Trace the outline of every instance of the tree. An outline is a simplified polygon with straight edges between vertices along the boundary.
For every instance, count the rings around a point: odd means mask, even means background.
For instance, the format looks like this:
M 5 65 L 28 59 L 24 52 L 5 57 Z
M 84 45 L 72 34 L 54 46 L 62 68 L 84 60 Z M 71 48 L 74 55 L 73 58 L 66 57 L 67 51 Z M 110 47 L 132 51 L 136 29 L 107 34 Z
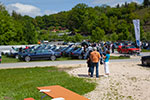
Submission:
M 123 33 L 119 33 L 118 36 L 118 40 L 124 40 L 124 34 Z
M 12 17 L 16 20 L 21 20 L 22 18 L 21 14 L 19 14 L 14 11 L 12 13 Z
M 119 40 L 118 39 L 118 35 L 115 33 L 114 33 L 110 35 L 110 40 L 115 41 Z
M 11 43 L 15 42 L 16 31 L 14 23 L 14 21 L 5 9 L 6 8 L 2 5 L 0 5 L 0 44 L 2 45 L 13 44 Z
M 143 20 L 145 25 L 149 22 L 150 22 L 150 10 L 149 12 L 145 12 Z
M 85 16 L 83 20 L 83 22 L 80 28 L 79 29 L 80 31 L 86 35 L 90 34 L 91 36 L 92 30 L 96 28 L 96 21 L 97 21 L 99 16 L 97 15 L 97 11 L 90 7 L 88 8 L 86 9 L 88 9 Z
M 37 25 L 35 26 L 41 28 L 39 29 L 44 29 L 45 25 L 44 20 L 43 22 L 43 17 L 39 16 L 36 16 L 35 18 L 34 25 Z
M 68 37 L 69 36 L 65 33 L 62 37 L 62 38 L 64 41 L 65 42 L 69 42 Z
M 73 31 L 78 30 L 79 33 L 80 31 L 81 33 L 80 28 L 82 25 L 84 21 L 85 16 L 88 14 L 87 11 L 88 6 L 86 4 L 80 3 L 82 4 L 78 4 L 73 8 L 72 9 L 69 13 L 68 18 L 68 25 L 67 25 L 70 31 Z
M 29 21 L 25 21 L 23 30 L 24 34 L 25 40 L 26 41 L 30 44 L 33 44 L 38 42 L 38 32 L 36 30 L 34 25 L 30 22 Z
M 137 8 L 137 3 L 131 2 L 132 3 L 128 4 L 128 8 L 127 8 L 129 13 L 130 13 L 136 10 Z
M 74 41 L 72 42 L 81 42 L 83 40 L 83 36 L 81 34 L 77 33 L 73 38 Z
M 92 35 L 91 38 L 93 42 L 98 42 L 102 40 L 104 40 L 105 31 L 102 29 L 98 27 L 96 27 L 96 29 L 92 31 Z
M 39 36 L 38 34 L 38 39 L 41 40 L 49 40 L 50 35 L 49 32 L 50 31 L 45 30 L 41 30 Z
M 146 7 L 150 6 L 150 0 L 145 0 L 143 1 L 144 7 Z
M 107 31 L 109 27 L 108 22 L 109 24 L 108 16 L 107 18 L 106 14 L 102 13 L 98 20 L 96 21 L 97 27 L 99 27 L 105 31 L 107 34 Z
M 120 5 L 118 4 L 117 3 L 116 8 L 120 8 Z

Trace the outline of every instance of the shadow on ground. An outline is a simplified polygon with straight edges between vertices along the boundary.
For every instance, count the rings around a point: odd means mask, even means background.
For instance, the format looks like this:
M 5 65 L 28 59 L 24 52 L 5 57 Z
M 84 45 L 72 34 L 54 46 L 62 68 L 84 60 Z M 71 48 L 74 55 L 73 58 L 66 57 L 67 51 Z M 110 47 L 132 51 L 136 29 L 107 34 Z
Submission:
M 150 68 L 150 65 L 146 65 L 138 64 L 136 65 L 147 68 Z
M 85 74 L 78 74 L 78 77 L 91 77 L 89 75 Z M 99 77 L 106 77 L 103 75 L 99 75 Z

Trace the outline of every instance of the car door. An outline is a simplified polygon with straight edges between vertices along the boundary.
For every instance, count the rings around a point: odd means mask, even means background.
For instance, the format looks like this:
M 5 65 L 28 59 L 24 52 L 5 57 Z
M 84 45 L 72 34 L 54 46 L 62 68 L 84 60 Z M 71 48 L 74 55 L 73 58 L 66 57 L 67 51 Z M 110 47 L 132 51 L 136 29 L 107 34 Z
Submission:
M 129 51 L 129 47 L 126 46 L 124 52 L 124 53 L 128 53 Z
M 150 66 L 150 56 L 148 56 L 147 58 L 147 62 Z
M 51 57 L 51 53 L 50 50 L 43 50 L 42 53 L 42 58 L 45 59 L 49 59 Z
M 125 53 L 125 46 L 122 46 L 121 51 L 123 53 Z
M 38 50 L 35 52 L 34 59 L 42 59 L 42 50 Z

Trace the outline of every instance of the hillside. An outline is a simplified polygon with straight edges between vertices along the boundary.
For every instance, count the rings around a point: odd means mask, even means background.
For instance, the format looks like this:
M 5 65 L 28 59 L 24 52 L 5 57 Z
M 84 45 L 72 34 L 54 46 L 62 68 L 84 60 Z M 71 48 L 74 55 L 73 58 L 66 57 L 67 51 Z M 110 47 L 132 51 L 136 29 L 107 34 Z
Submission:
M 143 22 L 140 23 L 143 25 L 144 32 L 150 32 L 150 15 L 149 17 L 150 13 L 150 8 L 144 8 L 140 9 L 135 12 L 139 17 L 139 19 L 143 21 Z

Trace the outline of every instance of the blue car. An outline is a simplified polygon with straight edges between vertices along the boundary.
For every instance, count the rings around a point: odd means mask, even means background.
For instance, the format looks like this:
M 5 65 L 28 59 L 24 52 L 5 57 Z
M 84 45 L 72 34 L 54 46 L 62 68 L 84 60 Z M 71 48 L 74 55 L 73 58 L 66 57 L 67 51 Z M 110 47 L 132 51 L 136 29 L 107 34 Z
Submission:
M 69 57 L 71 56 L 71 52 L 72 52 L 78 49 L 78 47 L 71 47 L 69 48 L 64 52 L 64 56 L 68 56 L 66 57 L 70 56 Z
M 78 49 L 72 52 L 71 53 L 71 57 L 74 58 L 83 59 L 84 57 L 84 53 L 83 48 L 78 48 Z
M 62 56 L 62 53 L 60 49 L 55 49 L 54 51 L 53 49 L 54 55 L 55 53 L 56 58 L 58 58 Z
M 19 54 L 19 58 L 20 60 L 24 60 L 24 61 L 28 62 L 32 60 L 38 60 L 45 59 L 49 59 L 53 61 L 56 60 L 56 56 L 54 52 L 51 50 L 43 50 L 45 49 L 41 50 L 42 49 L 28 52 L 21 53 Z
M 61 50 L 63 56 L 65 56 L 65 51 L 66 51 L 70 48 L 72 47 L 67 46 L 69 47 L 63 47 Z

